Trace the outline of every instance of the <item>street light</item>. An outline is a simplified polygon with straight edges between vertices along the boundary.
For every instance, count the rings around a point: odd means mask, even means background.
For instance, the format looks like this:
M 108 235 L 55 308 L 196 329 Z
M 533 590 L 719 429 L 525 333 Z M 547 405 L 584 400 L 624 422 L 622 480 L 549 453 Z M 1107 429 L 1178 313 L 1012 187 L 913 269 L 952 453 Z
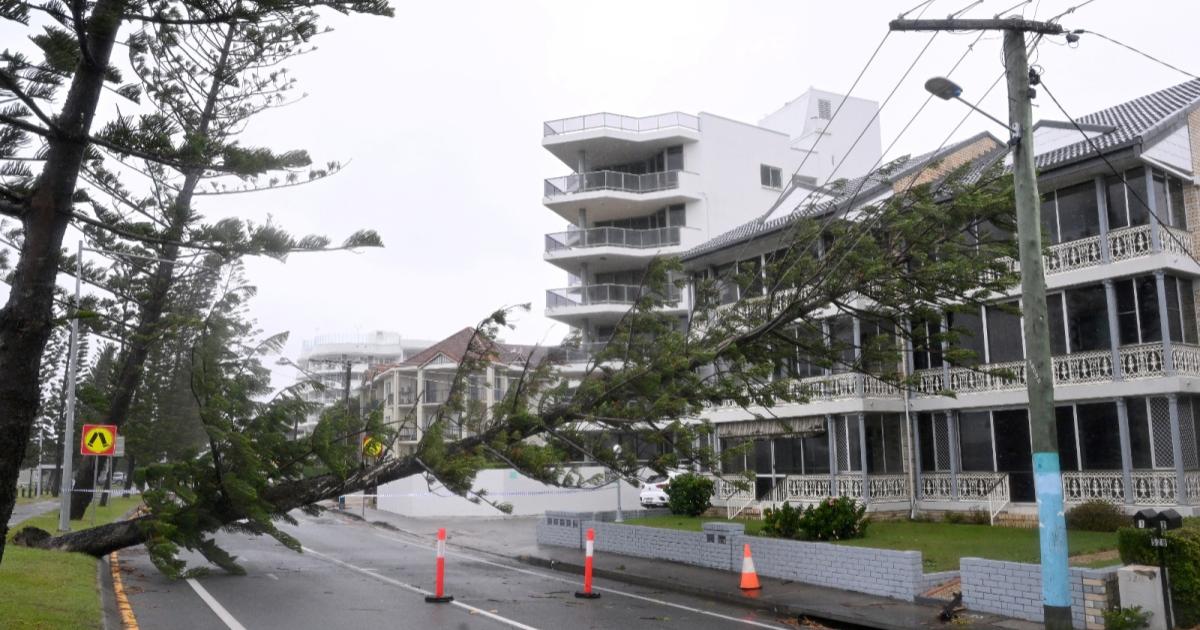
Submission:
M 973 104 L 961 98 L 962 87 L 945 77 L 932 77 L 924 85 L 925 89 L 933 95 L 943 100 L 957 100 L 971 109 L 1008 130 L 1010 134 L 1009 145 L 1014 145 L 1019 141 L 1020 133 L 1016 125 L 1010 125 L 980 109 Z
M 619 523 L 623 522 L 621 495 L 621 487 L 620 487 L 622 476 L 620 472 L 620 463 L 618 460 L 617 465 L 617 478 L 616 482 L 617 498 L 617 512 L 615 522 Z M 614 444 L 612 449 L 615 457 L 619 458 L 621 452 L 621 448 L 619 444 Z

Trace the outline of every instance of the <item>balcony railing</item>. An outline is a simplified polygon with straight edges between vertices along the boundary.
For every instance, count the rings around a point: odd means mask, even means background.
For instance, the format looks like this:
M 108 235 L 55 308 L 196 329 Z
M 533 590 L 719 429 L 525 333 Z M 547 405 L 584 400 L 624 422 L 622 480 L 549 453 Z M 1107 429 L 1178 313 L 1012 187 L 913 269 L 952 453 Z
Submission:
M 1127 502 L 1127 498 L 1123 473 L 1118 471 L 1063 472 L 1064 501 L 1068 503 L 1080 503 L 1088 501 L 1101 501 L 1117 505 L 1121 505 Z M 1135 505 L 1175 505 L 1180 503 L 1178 479 L 1174 471 L 1131 471 L 1132 496 L 1129 502 Z
M 611 227 L 602 227 L 548 234 L 545 238 L 546 253 L 575 248 L 589 248 L 607 246 L 642 249 L 681 245 L 681 227 L 675 226 L 653 229 L 630 229 Z
M 845 373 L 825 376 L 810 377 L 798 380 L 792 387 L 793 396 L 802 397 L 810 401 L 828 401 L 858 397 L 858 382 L 860 375 L 856 373 Z M 902 395 L 896 386 L 869 376 L 861 375 L 863 382 L 863 396 L 869 398 L 898 398 Z
M 604 170 L 567 175 L 545 180 L 544 189 L 544 197 L 553 198 L 567 195 L 604 190 L 634 193 L 647 193 L 678 188 L 681 170 L 673 170 L 642 174 L 635 174 Z
M 547 290 L 547 308 L 555 308 L 607 304 L 633 304 L 649 290 L 646 286 L 613 284 L 596 284 L 592 285 Z M 678 288 L 671 286 L 665 299 L 669 303 L 677 303 L 680 298 L 680 292 Z
M 567 363 L 580 363 L 590 361 L 593 356 L 602 350 L 607 346 L 608 342 L 593 342 L 580 344 L 578 347 L 564 346 L 549 348 L 548 355 L 551 360 Z
M 1026 388 L 1026 374 L 1024 361 L 982 365 L 977 368 L 955 367 L 949 370 L 950 385 L 948 389 L 958 393 L 1019 390 Z M 1055 386 L 1112 381 L 1115 376 L 1111 351 L 1092 351 L 1051 357 Z M 1120 347 L 1118 353 L 1123 378 L 1127 380 L 1163 376 L 1165 372 L 1162 342 Z M 1178 343 L 1172 343 L 1172 352 L 1176 373 L 1200 376 L 1200 346 Z M 919 394 L 936 395 L 946 390 L 942 368 L 917 371 Z
M 675 127 L 681 127 L 697 131 L 700 129 L 700 121 L 696 116 L 679 112 L 673 112 L 643 117 L 636 117 L 603 112 L 549 121 L 544 123 L 544 136 L 552 136 L 602 128 L 631 132 L 646 132 Z
M 928 501 L 951 501 L 955 495 L 954 491 L 957 484 L 957 495 L 959 501 L 987 501 L 1008 500 L 1008 474 L 996 472 L 961 472 L 955 475 L 945 472 L 928 472 L 921 475 L 921 499 Z
M 1150 225 L 1145 225 L 1113 230 L 1107 234 L 1107 240 L 1098 235 L 1049 246 L 1045 258 L 1045 274 L 1053 274 L 1100 265 L 1104 262 L 1104 249 L 1107 249 L 1108 256 L 1111 261 L 1120 261 L 1149 255 L 1154 251 Z M 1190 255 L 1194 248 L 1190 232 L 1160 225 L 1160 236 L 1163 251 L 1186 255 Z

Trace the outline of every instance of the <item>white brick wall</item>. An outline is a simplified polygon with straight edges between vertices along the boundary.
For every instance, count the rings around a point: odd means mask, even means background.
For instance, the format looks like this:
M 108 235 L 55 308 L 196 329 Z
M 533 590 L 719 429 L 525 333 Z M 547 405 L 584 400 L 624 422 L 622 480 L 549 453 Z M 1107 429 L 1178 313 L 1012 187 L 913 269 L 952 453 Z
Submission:
M 597 553 L 606 552 L 638 557 L 658 559 L 735 572 L 740 572 L 744 542 L 750 544 L 759 575 L 860 592 L 910 601 L 926 589 L 927 580 L 922 572 L 922 555 L 915 551 L 898 551 L 810 542 L 805 542 L 744 535 L 742 526 L 734 524 L 706 524 L 703 533 L 584 520 L 589 513 L 556 513 L 548 513 L 537 529 L 538 543 L 576 548 L 582 547 L 582 532 L 589 528 L 595 528 Z
M 1043 620 L 1040 565 L 969 558 L 962 558 L 960 562 L 963 602 L 967 609 L 986 612 L 1038 622 Z M 1106 607 L 1111 571 L 1076 568 L 1070 568 L 1070 579 L 1073 623 L 1076 628 L 1103 628 L 1102 612 Z

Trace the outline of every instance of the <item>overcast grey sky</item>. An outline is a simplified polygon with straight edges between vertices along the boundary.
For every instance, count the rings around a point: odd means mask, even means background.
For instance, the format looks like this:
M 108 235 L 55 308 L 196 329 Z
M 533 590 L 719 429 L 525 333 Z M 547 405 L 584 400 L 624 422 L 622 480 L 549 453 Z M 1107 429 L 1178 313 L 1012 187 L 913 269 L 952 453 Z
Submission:
M 337 239 L 362 226 L 378 229 L 388 247 L 365 252 L 294 256 L 286 262 L 252 260 L 247 267 L 260 292 L 252 308 L 265 332 L 292 331 L 288 355 L 298 355 L 301 339 L 318 334 L 388 329 L 416 338 L 439 339 L 504 305 L 531 301 L 533 309 L 506 338 L 516 342 L 558 341 L 567 330 L 542 316 L 545 289 L 566 285 L 565 274 L 542 261 L 543 234 L 564 229 L 564 223 L 541 205 L 542 179 L 567 173 L 569 169 L 540 147 L 543 120 L 601 111 L 643 116 L 668 111 L 709 112 L 753 123 L 811 86 L 844 93 L 887 30 L 887 22 L 918 0 L 827 3 L 784 1 L 577 2 L 479 1 L 397 2 L 395 19 L 332 15 L 326 22 L 337 30 L 318 39 L 319 50 L 291 64 L 308 99 L 261 117 L 247 132 L 246 143 L 309 149 L 317 163 L 333 158 L 351 163 L 339 176 L 297 189 L 202 200 L 208 217 L 235 214 L 260 220 L 269 214 L 294 233 L 326 233 Z M 1086 34 L 1076 48 L 1045 41 L 1037 52 L 1046 82 L 1075 117 L 1186 80 L 1185 76 Z M 1200 3 L 1190 0 L 1130 2 L 1098 0 L 1061 20 L 1065 26 L 1101 32 L 1199 73 L 1193 33 L 1200 22 Z M 976 34 L 939 34 L 881 116 L 883 143 L 886 148 L 924 100 L 923 80 L 948 71 Z M 882 101 L 931 35 L 894 32 L 854 95 Z M 962 105 L 933 101 L 887 157 L 934 149 L 964 113 Z M 972 101 L 1002 73 L 1000 35 L 985 36 L 954 75 Z M 1050 17 L 1083 0 L 1037 0 L 1023 7 L 1027 16 Z M 966 0 L 934 0 L 925 17 L 943 17 L 969 4 Z M 988 0 L 965 15 L 988 18 L 1017 0 Z M 1001 84 L 982 106 L 1002 119 L 1007 112 Z M 1061 119 L 1048 97 L 1037 98 L 1037 117 Z M 957 136 L 968 136 L 992 124 L 975 115 Z M 5 26 L 0 39 L 20 31 Z

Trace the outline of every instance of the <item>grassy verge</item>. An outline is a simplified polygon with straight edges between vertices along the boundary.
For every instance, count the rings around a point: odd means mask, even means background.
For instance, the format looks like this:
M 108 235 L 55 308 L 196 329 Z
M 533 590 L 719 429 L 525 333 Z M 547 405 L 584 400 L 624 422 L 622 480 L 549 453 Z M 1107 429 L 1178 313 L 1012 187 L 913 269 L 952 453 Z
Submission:
M 91 630 L 101 627 L 101 606 L 95 558 L 86 555 L 30 549 L 9 544 L 5 549 L 3 561 L 0 567 L 0 625 L 7 629 L 46 629 Z M 90 508 L 83 521 L 72 521 L 72 530 L 90 526 L 94 509 L 96 524 L 108 523 L 118 519 L 140 502 L 140 498 L 113 498 L 105 508 Z M 9 535 L 26 526 L 38 527 L 53 533 L 57 528 L 58 510 L 28 520 L 17 526 Z
M 975 525 L 898 521 L 882 521 L 871 523 L 864 538 L 837 542 L 843 545 L 901 550 L 914 550 L 922 552 L 925 571 L 932 572 L 957 569 L 960 557 L 974 557 L 1021 562 L 1038 562 L 1040 555 L 1037 529 L 994 527 Z M 1108 566 L 1120 562 L 1097 559 L 1096 553 L 1116 549 L 1116 535 L 1112 533 L 1069 531 L 1068 536 L 1069 555 L 1080 557 L 1080 566 Z M 668 516 L 657 516 L 628 520 L 629 524 L 695 531 L 700 531 L 703 522 L 723 520 Z M 757 520 L 737 521 L 746 525 L 746 534 L 757 535 L 763 522 Z

